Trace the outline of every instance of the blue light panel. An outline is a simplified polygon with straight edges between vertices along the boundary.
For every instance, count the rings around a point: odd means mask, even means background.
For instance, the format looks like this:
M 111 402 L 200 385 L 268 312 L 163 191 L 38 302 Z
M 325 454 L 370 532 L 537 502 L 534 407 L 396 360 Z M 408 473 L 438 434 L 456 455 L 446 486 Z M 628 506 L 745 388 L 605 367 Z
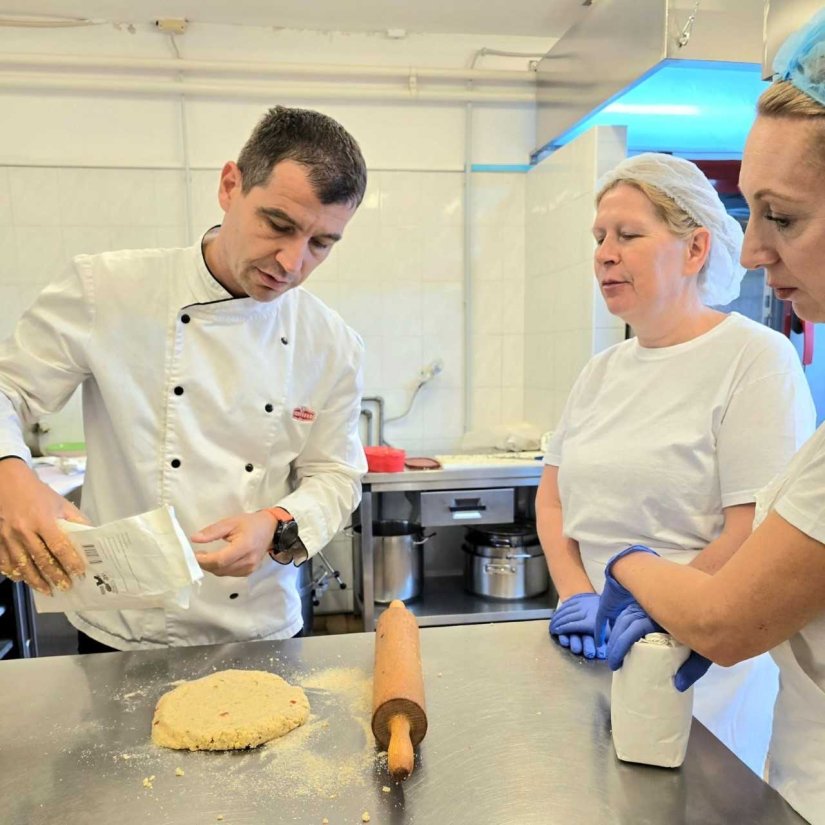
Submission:
M 628 130 L 628 153 L 635 154 L 645 151 L 665 151 L 694 158 L 740 158 L 746 136 L 754 118 L 756 100 L 769 83 L 761 80 L 761 67 L 756 64 L 668 60 L 552 143 L 553 149 L 562 146 L 586 130 L 597 125 L 625 125 Z

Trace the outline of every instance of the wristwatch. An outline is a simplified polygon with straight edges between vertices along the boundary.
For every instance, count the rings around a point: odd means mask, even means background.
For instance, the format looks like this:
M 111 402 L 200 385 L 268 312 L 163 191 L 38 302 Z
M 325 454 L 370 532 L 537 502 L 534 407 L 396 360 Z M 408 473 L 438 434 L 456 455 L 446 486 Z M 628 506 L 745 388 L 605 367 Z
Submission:
M 308 551 L 299 536 L 298 524 L 295 519 L 291 517 L 283 520 L 279 519 L 274 532 L 272 544 L 268 552 L 271 558 L 278 563 L 285 565 L 292 563 L 299 566 L 308 559 Z

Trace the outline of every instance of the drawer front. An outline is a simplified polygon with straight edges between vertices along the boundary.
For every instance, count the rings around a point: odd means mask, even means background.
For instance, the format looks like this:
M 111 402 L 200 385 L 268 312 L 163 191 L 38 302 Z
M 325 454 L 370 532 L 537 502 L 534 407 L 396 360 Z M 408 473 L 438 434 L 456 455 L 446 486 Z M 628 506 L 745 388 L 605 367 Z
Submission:
M 514 519 L 514 488 L 497 488 L 482 490 L 463 490 L 428 492 L 421 493 L 421 524 L 428 526 L 444 526 L 456 524 L 474 525 L 479 524 L 512 523 Z

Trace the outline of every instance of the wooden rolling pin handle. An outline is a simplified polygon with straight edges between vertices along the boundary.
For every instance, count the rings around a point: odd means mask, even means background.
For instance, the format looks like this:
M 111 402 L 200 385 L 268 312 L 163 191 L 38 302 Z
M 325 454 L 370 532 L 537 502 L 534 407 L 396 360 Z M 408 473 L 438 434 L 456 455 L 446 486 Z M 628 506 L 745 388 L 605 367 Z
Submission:
M 390 720 L 388 725 L 390 736 L 388 750 L 388 764 L 389 772 L 395 780 L 403 781 L 412 773 L 414 762 L 414 751 L 410 736 L 410 722 L 407 716 L 403 714 L 396 714 Z

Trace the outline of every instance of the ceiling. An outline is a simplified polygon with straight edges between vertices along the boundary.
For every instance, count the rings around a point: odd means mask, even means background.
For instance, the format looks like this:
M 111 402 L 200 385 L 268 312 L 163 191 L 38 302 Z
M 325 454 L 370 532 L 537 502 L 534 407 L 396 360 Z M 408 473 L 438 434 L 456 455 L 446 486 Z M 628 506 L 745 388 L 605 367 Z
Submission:
M 196 0 L 42 0 L 0 0 L 0 17 L 19 16 L 30 18 L 37 16 L 79 17 L 116 22 L 147 23 L 159 18 L 184 18 L 195 23 L 222 24 L 354 32 L 403 29 L 411 33 L 438 33 L 560 37 L 582 12 L 588 0 L 510 0 L 503 2 L 475 0 L 332 0 Z

